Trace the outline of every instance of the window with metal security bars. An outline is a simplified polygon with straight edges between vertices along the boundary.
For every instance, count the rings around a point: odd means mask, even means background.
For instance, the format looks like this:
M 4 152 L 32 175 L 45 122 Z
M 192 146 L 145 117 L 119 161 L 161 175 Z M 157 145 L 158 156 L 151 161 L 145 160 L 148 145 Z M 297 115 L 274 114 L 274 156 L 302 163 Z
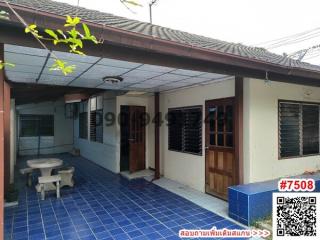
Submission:
M 320 153 L 319 144 L 319 122 L 320 104 L 310 103 L 295 102 L 285 101 L 279 101 L 279 154 L 280 158 L 286 158 L 304 156 L 318 154 Z
M 181 108 L 169 109 L 168 114 L 168 130 L 169 134 L 168 145 L 169 150 L 177 151 L 187 153 L 202 155 L 202 106 L 197 106 L 195 107 L 187 107 Z
M 79 138 L 86 139 L 88 138 L 88 101 L 83 102 L 79 103 Z
M 27 114 L 27 115 L 22 114 L 21 116 L 20 114 L 20 137 L 28 137 L 49 136 L 54 136 L 54 116 L 52 115 L 31 115 Z
M 90 140 L 96 142 L 103 143 L 103 97 L 101 96 L 95 96 L 97 97 L 92 97 L 90 100 Z

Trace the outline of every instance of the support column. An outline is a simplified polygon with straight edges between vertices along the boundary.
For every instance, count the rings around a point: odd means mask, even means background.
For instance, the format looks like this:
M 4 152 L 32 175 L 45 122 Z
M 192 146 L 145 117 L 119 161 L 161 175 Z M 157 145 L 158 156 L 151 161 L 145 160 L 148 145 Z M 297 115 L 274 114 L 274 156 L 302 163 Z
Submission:
M 11 106 L 10 108 L 11 102 L 11 88 L 6 80 L 5 82 L 4 80 L 4 192 L 6 192 L 10 183 L 10 137 L 10 116 Z
M 4 233 L 3 235 L 4 225 L 4 81 L 5 83 L 4 74 L 4 69 L 0 70 L 0 239 L 4 239 Z M 4 44 L 0 42 L 0 58 L 3 62 L 4 58 Z
M 156 92 L 154 98 L 154 111 L 156 120 L 155 123 L 155 164 L 155 175 L 154 179 L 159 179 L 160 177 L 160 120 L 161 122 L 160 115 L 160 109 L 159 92 Z
M 14 170 L 16 162 L 16 117 L 15 100 L 13 99 L 11 99 L 10 110 L 10 184 L 14 183 Z
M 243 78 L 241 77 L 235 77 L 235 157 L 237 166 L 236 167 L 238 184 L 243 184 L 243 178 L 244 180 L 243 171 Z

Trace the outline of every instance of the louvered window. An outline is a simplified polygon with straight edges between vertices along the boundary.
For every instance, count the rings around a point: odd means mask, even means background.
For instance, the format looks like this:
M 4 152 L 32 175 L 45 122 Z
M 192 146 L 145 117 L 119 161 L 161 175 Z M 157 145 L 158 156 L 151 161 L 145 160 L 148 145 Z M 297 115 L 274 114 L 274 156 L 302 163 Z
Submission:
M 201 155 L 202 153 L 202 107 L 185 107 L 187 108 L 169 109 L 168 114 L 168 120 L 169 142 L 169 150 L 177 151 Z
M 279 149 L 281 158 L 296 157 L 310 155 L 315 154 L 319 154 L 319 104 L 310 103 L 288 102 L 281 101 L 279 104 Z
M 183 149 L 183 140 L 182 142 L 183 136 L 183 119 L 182 121 L 183 114 L 181 110 L 169 110 L 168 115 L 168 121 L 169 141 L 169 150 L 171 150 L 182 151 Z
M 102 143 L 103 141 L 103 100 L 102 96 L 98 96 L 90 99 L 90 140 L 96 142 Z
M 81 102 L 79 105 L 79 138 L 86 139 L 88 138 L 88 103 L 87 101 L 85 102 Z
M 303 138 L 302 143 L 303 143 L 302 147 L 303 155 L 314 154 L 318 154 L 319 152 L 319 106 L 311 105 L 303 105 L 302 108 L 302 118 L 303 116 L 302 122 Z

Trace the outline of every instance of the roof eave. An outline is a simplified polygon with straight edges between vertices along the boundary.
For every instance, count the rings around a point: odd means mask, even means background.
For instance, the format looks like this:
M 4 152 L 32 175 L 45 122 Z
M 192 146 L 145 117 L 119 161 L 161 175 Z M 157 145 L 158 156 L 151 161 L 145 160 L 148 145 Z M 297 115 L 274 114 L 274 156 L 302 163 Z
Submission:
M 129 47 L 142 49 L 146 51 L 151 51 L 159 53 L 172 55 L 211 62 L 231 65 L 237 67 L 245 68 L 249 70 L 256 70 L 290 76 L 310 78 L 313 79 L 320 79 L 320 72 L 300 68 L 288 67 L 272 63 L 262 61 L 225 53 L 203 48 L 196 47 L 167 40 L 165 40 L 133 32 L 126 31 L 116 28 L 99 24 L 84 20 L 81 20 L 89 26 L 91 30 L 98 38 L 105 39 L 107 43 Z M 61 27 L 65 20 L 65 16 L 59 15 L 24 7 L 19 5 L 11 4 L 12 7 L 24 18 L 27 23 L 35 23 L 40 28 L 47 28 L 56 29 Z M 9 23 L 20 24 L 20 22 L 11 12 L 5 3 L 0 1 L 0 7 L 11 13 L 10 20 L 6 21 L 2 20 L 3 23 Z

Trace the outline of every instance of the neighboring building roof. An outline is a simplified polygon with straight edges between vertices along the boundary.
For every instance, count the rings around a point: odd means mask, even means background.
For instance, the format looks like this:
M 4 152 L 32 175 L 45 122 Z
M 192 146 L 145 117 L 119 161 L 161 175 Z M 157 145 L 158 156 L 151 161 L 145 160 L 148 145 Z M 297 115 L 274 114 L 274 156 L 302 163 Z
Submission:
M 252 47 L 247 46 L 237 43 L 232 43 L 189 33 L 159 26 L 139 21 L 128 19 L 110 14 L 62 3 L 49 0 L 8 0 L 9 3 L 26 7 L 57 15 L 73 15 L 77 14 L 81 19 L 95 23 L 127 31 L 141 34 L 186 45 L 219 52 L 231 55 L 239 56 L 251 60 L 256 60 L 291 68 L 303 69 L 320 72 L 320 66 L 318 66 L 302 62 L 283 56 L 272 53 L 262 48 Z

